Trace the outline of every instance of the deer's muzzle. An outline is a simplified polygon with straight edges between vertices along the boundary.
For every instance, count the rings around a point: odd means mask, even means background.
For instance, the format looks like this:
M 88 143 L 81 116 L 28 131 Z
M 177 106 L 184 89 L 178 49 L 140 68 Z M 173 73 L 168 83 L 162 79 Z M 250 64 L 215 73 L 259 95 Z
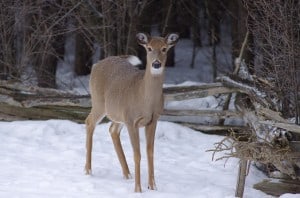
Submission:
M 161 63 L 157 60 L 156 60 L 152 63 L 152 67 L 156 69 L 159 69 L 161 67 Z

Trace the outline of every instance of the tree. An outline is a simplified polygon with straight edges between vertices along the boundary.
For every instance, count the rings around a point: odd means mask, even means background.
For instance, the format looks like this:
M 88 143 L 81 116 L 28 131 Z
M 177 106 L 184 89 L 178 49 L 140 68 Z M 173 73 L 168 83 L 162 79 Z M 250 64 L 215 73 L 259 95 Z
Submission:
M 296 117 L 295 122 L 299 124 L 300 122 L 300 99 L 299 101 L 300 85 L 299 79 L 300 73 L 300 60 L 299 56 L 300 52 L 300 31 L 299 27 L 300 19 L 300 2 L 296 0 L 292 0 L 282 1 L 278 0 L 254 1 L 245 0 L 245 5 L 246 7 L 252 22 L 248 24 L 249 31 L 255 36 L 254 41 L 254 52 L 256 57 L 255 74 L 260 77 L 270 80 L 272 83 L 269 92 L 276 92 L 280 97 L 279 102 L 281 105 L 281 111 L 285 117 Z
M 31 42 L 37 42 L 31 44 L 35 47 L 33 47 L 33 62 L 37 77 L 38 85 L 42 87 L 56 87 L 56 69 L 58 60 L 63 57 L 64 53 L 64 34 L 66 30 L 64 29 L 65 25 L 65 14 L 63 2 L 60 0 L 54 0 L 50 2 L 39 0 L 32 5 L 37 7 L 31 16 L 31 27 L 33 27 L 31 30 Z
M 1 58 L 0 65 L 0 79 L 9 80 L 15 80 L 19 79 L 20 73 L 18 68 L 16 56 L 19 55 L 20 45 L 22 34 L 21 30 L 22 28 L 22 15 L 23 13 L 21 9 L 21 5 L 17 2 L 11 1 L 1 1 L 0 16 L 0 60 Z M 19 50 L 16 50 L 15 46 L 17 46 Z M 16 12 L 17 9 L 20 12 Z
M 229 9 L 231 13 L 231 27 L 232 49 L 232 61 L 233 65 L 234 63 L 235 58 L 239 56 L 240 50 L 244 39 L 248 30 L 248 24 L 251 23 L 251 18 L 248 17 L 248 13 L 247 10 L 242 1 L 236 0 L 230 1 L 229 8 Z M 252 75 L 254 72 L 254 65 L 253 44 L 253 36 L 252 32 L 250 32 L 247 41 L 247 45 L 243 54 L 243 57 L 249 68 L 249 71 Z

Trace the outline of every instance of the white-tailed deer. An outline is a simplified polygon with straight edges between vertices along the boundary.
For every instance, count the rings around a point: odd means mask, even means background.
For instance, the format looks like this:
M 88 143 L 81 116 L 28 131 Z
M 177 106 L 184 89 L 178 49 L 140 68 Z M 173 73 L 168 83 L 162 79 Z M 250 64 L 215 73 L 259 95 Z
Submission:
M 147 63 L 145 71 L 139 70 L 132 65 L 140 64 L 140 60 L 134 56 L 115 56 L 109 57 L 93 65 L 90 80 L 90 88 L 92 104 L 92 108 L 90 113 L 86 120 L 87 137 L 86 138 L 86 148 L 87 148 L 85 169 L 87 174 L 91 174 L 91 166 L 93 135 L 96 124 L 101 121 L 104 116 L 107 116 L 112 122 L 109 130 L 111 135 L 115 150 L 122 168 L 123 174 L 126 179 L 130 178 L 130 173 L 120 141 L 120 133 L 123 123 L 127 127 L 134 154 L 135 172 L 135 192 L 141 192 L 140 173 L 140 162 L 141 156 L 140 152 L 139 131 L 139 127 L 145 127 L 147 149 L 148 167 L 148 189 L 156 189 L 154 175 L 153 156 L 155 132 L 157 121 L 163 109 L 163 94 L 162 90 L 167 52 L 178 40 L 179 36 L 174 33 L 170 34 L 164 38 L 160 37 L 152 37 L 143 33 L 137 33 L 137 42 L 146 49 L 147 55 Z

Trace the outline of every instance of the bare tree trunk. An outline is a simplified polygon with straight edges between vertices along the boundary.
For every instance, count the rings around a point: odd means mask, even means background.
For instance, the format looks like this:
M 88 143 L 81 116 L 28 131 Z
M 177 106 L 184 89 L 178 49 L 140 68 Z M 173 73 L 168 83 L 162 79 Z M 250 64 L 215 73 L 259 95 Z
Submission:
M 191 38 L 191 39 L 193 43 L 193 49 L 190 66 L 192 68 L 194 68 L 195 60 L 196 56 L 197 48 L 202 46 L 201 37 L 201 31 L 199 14 L 200 8 L 199 1 L 195 0 L 184 0 L 182 1 L 176 1 L 176 6 L 177 24 L 177 28 L 181 38 Z
M 86 75 L 90 73 L 92 64 L 92 53 L 91 46 L 88 45 L 82 34 L 78 33 L 77 35 L 76 33 L 76 38 L 75 43 L 76 41 L 75 48 L 75 60 L 74 65 L 75 73 L 78 75 Z
M 38 84 L 38 86 L 43 87 L 55 88 L 56 86 L 56 76 L 55 78 L 57 63 L 57 59 L 55 56 L 49 55 L 44 55 L 40 57 L 37 57 L 36 60 L 36 64 L 37 62 L 36 68 Z
M 9 75 L 8 70 L 8 66 L 5 62 L 5 54 L 2 49 L 1 51 L 0 49 L 0 61 L 1 59 L 0 66 L 0 79 L 3 80 L 7 80 Z M 3 37 L 0 37 L 0 46 L 3 50 L 4 48 L 4 44 Z
M 127 34 L 126 41 L 126 49 L 124 53 L 125 54 L 133 54 L 137 55 L 139 54 L 138 50 L 138 46 L 136 40 L 136 35 L 140 26 L 138 24 L 142 22 L 140 22 L 143 15 L 144 9 L 146 5 L 146 1 L 143 2 L 143 1 L 140 2 L 141 6 L 140 8 L 137 8 L 136 3 L 138 2 L 134 1 L 128 1 L 127 10 L 127 15 L 129 23 L 128 27 L 126 27 L 127 32 L 125 35 Z M 151 22 L 151 17 L 147 16 L 146 17 L 150 18 L 150 19 L 147 20 Z
M 162 16 L 161 33 L 164 37 L 167 33 L 174 32 L 178 32 L 178 30 L 176 18 L 176 2 L 173 0 L 166 0 L 162 1 Z M 166 62 L 166 66 L 175 66 L 175 50 L 176 49 L 172 48 L 168 51 L 168 54 Z
M 2 2 L 2 4 L 0 10 L 0 46 L 0 73 L 1 71 L 0 78 L 3 79 L 14 79 L 14 80 L 18 79 L 19 73 L 20 73 L 16 67 L 15 65 L 16 63 L 16 56 L 15 43 L 16 33 L 14 29 L 16 26 L 15 19 L 17 15 L 15 12 L 14 7 L 19 7 L 19 5 L 15 5 L 15 2 L 11 1 L 13 2 Z
M 300 61 L 299 57 L 300 49 L 300 44 L 299 27 L 295 24 L 299 24 L 300 9 L 300 5 L 299 1 L 292 0 L 286 1 L 278 1 L 272 0 L 259 2 L 255 1 L 245 0 L 245 1 L 251 21 L 249 25 L 249 29 L 255 37 L 254 39 L 255 49 L 255 55 L 258 57 L 256 63 L 256 75 L 266 78 L 267 77 L 272 80 L 276 89 L 270 91 L 275 91 L 279 96 L 279 101 L 282 114 L 286 117 L 296 117 L 295 121 L 299 120 L 299 71 L 299 65 Z
M 151 34 L 151 32 L 152 24 L 159 20 L 158 12 L 152 14 L 154 15 L 150 16 L 149 17 L 149 13 L 152 13 L 153 10 L 156 10 L 160 8 L 159 3 L 158 5 L 156 1 L 150 1 L 145 7 L 143 11 L 142 10 L 141 15 L 137 24 L 137 31 L 140 32 L 144 32 L 150 34 Z M 138 44 L 136 48 L 138 57 L 139 57 L 143 64 L 140 67 L 140 69 L 145 69 L 146 63 L 146 52 L 143 46 L 139 45 Z
M 216 80 L 217 76 L 217 69 L 218 71 L 217 64 L 217 60 L 216 51 L 216 47 L 217 43 L 216 45 L 215 40 L 213 40 L 212 43 L 212 56 L 211 60 L 213 73 L 213 79 Z
M 200 16 L 199 15 L 200 5 L 197 5 L 200 3 L 196 0 L 192 1 L 187 1 L 189 2 L 191 19 L 191 30 L 192 38 L 194 45 L 200 47 L 202 46 L 201 35 Z
M 206 6 L 206 10 L 208 18 L 209 28 L 208 32 L 209 36 L 209 44 L 211 45 L 218 44 L 220 41 L 220 23 L 221 15 L 220 17 L 221 8 L 218 1 L 215 0 L 215 1 L 206 0 L 205 2 Z
M 62 16 L 64 13 L 62 2 L 60 0 L 56 0 L 50 3 L 45 1 L 40 0 L 33 5 L 41 7 L 34 12 L 31 16 L 32 20 L 32 35 L 35 35 L 35 37 L 31 37 L 32 41 L 31 41 L 34 46 L 33 51 L 33 60 L 34 68 L 36 72 L 38 82 L 38 86 L 56 88 L 56 73 L 57 63 L 59 59 L 63 57 L 64 53 L 64 30 L 65 24 Z
M 117 55 L 117 37 L 116 24 L 115 22 L 117 17 L 118 20 L 118 14 L 116 11 L 116 5 L 112 2 L 104 0 L 102 0 L 101 3 L 102 7 L 103 19 L 103 39 L 101 45 L 103 46 L 104 56 L 105 57 L 115 55 Z
M 232 13 L 231 18 L 231 27 L 232 49 L 232 63 L 234 64 L 235 59 L 239 56 L 240 50 L 245 36 L 247 31 L 247 25 L 250 19 L 248 17 L 248 12 L 245 8 L 242 2 L 238 0 L 234 0 L 229 2 L 229 9 Z M 254 74 L 254 55 L 251 48 L 253 48 L 253 38 L 252 33 L 249 33 L 247 44 L 243 57 L 248 66 L 250 74 Z
M 28 13 L 28 7 L 26 6 L 26 2 L 16 1 L 15 4 L 16 8 L 15 17 L 15 39 L 14 43 L 15 49 L 15 55 L 16 63 L 14 67 L 15 71 L 12 73 L 15 73 L 16 79 L 17 77 L 20 81 L 21 72 L 19 71 L 24 71 L 28 61 L 27 59 L 25 46 L 26 44 L 27 29 L 26 27 L 28 24 L 28 16 L 27 11 Z

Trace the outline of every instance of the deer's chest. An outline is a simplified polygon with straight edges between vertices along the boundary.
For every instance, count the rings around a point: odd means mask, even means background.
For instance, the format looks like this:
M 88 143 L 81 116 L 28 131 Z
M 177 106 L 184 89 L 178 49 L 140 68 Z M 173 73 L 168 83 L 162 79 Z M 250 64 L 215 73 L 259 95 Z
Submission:
M 158 104 L 159 105 L 149 108 L 151 109 L 144 108 L 144 111 L 141 111 L 141 114 L 137 114 L 137 115 L 134 122 L 135 122 L 136 126 L 141 127 L 143 127 L 149 124 L 154 120 L 157 120 L 160 115 L 162 110 L 161 109 L 160 105 Z
M 135 125 L 139 127 L 143 127 L 151 123 L 153 119 L 153 115 L 147 114 L 148 115 L 144 115 L 140 117 L 138 117 L 135 121 Z

